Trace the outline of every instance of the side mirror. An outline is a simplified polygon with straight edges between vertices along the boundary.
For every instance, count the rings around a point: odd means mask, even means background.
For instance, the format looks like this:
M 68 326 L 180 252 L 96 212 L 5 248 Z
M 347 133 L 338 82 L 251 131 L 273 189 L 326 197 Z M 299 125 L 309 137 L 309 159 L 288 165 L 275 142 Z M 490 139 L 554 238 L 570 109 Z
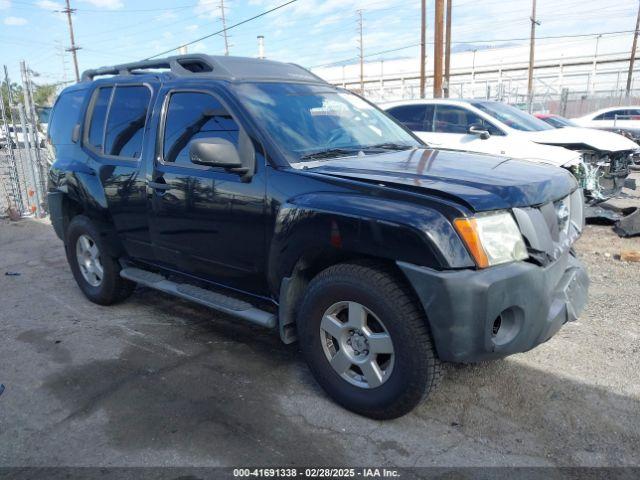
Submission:
M 246 174 L 248 170 L 242 163 L 238 151 L 234 145 L 227 140 L 219 138 L 213 138 L 209 139 L 199 139 L 195 140 L 190 143 L 189 153 L 191 162 L 198 165 L 222 168 L 240 174 Z
M 483 126 L 479 124 L 473 124 L 469 126 L 468 131 L 469 134 L 476 135 L 480 137 L 480 139 L 485 140 L 489 138 L 490 138 L 490 134 L 488 130 Z

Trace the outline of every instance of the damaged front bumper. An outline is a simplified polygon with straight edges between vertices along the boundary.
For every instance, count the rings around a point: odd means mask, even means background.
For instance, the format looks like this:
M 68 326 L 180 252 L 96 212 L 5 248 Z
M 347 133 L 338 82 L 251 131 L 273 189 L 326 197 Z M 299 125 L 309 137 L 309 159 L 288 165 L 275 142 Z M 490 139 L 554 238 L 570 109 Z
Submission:
M 498 358 L 529 350 L 552 337 L 565 323 L 577 319 L 587 303 L 589 280 L 583 265 L 569 250 L 553 262 L 543 267 L 526 262 L 518 262 L 481 270 L 439 271 L 402 262 L 397 263 L 413 287 L 424 308 L 438 355 L 442 361 L 461 362 L 473 362 Z
M 618 196 L 623 188 L 636 189 L 635 180 L 629 179 L 630 167 L 635 163 L 634 156 L 637 152 L 633 152 L 618 152 L 614 154 L 606 155 L 596 152 L 582 152 L 582 160 L 577 164 L 567 167 L 578 181 L 584 191 L 586 203 L 591 206 Z

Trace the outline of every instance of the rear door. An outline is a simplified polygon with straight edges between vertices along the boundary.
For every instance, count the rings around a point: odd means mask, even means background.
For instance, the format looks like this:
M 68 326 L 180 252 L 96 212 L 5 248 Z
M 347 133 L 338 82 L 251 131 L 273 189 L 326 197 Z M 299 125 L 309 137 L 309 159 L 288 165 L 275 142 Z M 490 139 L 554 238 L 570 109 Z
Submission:
M 83 132 L 83 147 L 98 171 L 108 208 L 118 235 L 130 256 L 153 261 L 149 231 L 146 201 L 146 184 L 143 166 L 141 162 L 143 155 L 153 155 L 153 143 L 146 132 L 150 114 L 150 107 L 157 85 L 146 83 L 125 83 L 112 84 L 103 83 L 93 91 L 87 111 Z
M 240 175 L 223 169 L 192 164 L 189 155 L 190 143 L 196 139 L 222 138 L 234 144 L 245 162 L 248 156 L 256 156 L 253 146 L 235 116 L 214 92 L 207 90 L 175 90 L 167 91 L 164 101 L 156 156 L 148 190 L 151 200 L 151 230 L 156 257 L 167 267 L 254 293 L 264 293 L 266 288 L 264 277 L 264 230 L 265 186 L 263 165 L 258 165 L 254 177 L 244 182 Z
M 435 139 L 433 132 L 433 127 L 434 105 L 424 104 L 411 104 L 389 108 L 388 113 L 410 130 L 415 133 L 418 137 L 428 144 L 434 145 Z

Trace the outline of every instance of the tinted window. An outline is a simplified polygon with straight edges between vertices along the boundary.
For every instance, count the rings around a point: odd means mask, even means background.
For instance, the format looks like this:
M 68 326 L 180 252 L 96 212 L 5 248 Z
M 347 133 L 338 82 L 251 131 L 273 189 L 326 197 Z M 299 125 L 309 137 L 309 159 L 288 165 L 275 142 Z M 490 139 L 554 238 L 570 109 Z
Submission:
M 90 123 L 87 140 L 89 144 L 95 147 L 98 151 L 102 152 L 103 150 L 104 130 L 107 111 L 112 91 L 112 87 L 108 87 L 104 88 L 101 88 L 95 91 Z
M 636 109 L 619 109 L 606 112 L 595 117 L 594 120 L 627 120 L 631 119 L 635 120 L 636 116 L 640 115 L 640 110 Z
M 140 156 L 142 148 L 144 127 L 151 94 L 148 88 L 144 86 L 118 86 L 115 91 L 108 115 L 105 139 L 105 152 L 109 155 L 131 158 L 136 158 Z
M 412 131 L 432 131 L 433 122 L 434 106 L 432 105 L 405 105 L 392 108 L 387 112 Z
M 491 135 L 502 135 L 501 131 L 478 115 L 464 108 L 450 105 L 437 105 L 434 122 L 434 132 L 444 133 L 467 134 L 471 125 L 479 125 L 488 130 Z
M 202 93 L 180 92 L 172 94 L 169 103 L 165 124 L 163 152 L 163 161 L 168 162 L 173 162 L 177 164 L 193 166 L 189 157 L 189 145 L 192 140 L 200 138 L 223 138 L 238 146 L 239 127 L 231 116 L 213 96 Z
M 58 99 L 55 105 L 49 127 L 48 134 L 53 145 L 72 144 L 72 133 L 75 126 L 80 120 L 81 109 L 86 90 L 76 90 L 69 92 L 63 92 Z
M 541 131 L 554 129 L 552 126 L 533 116 L 511 105 L 499 102 L 489 101 L 476 101 L 471 104 L 478 109 L 501 122 L 511 128 L 523 131 Z

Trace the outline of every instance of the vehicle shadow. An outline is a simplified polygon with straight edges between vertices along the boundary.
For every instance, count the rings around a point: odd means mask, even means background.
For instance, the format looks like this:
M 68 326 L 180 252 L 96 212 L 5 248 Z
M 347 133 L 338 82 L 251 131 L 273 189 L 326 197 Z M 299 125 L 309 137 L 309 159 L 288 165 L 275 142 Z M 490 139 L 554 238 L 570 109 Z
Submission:
M 539 369 L 526 363 L 527 353 L 496 362 L 460 367 L 448 365 L 441 387 L 432 394 L 430 400 L 405 417 L 381 423 L 352 414 L 335 405 L 314 382 L 295 346 L 282 345 L 276 333 L 215 313 L 210 310 L 146 289 L 139 289 L 126 303 L 114 308 L 114 316 L 141 335 L 129 339 L 119 358 L 69 366 L 46 380 L 45 386 L 70 409 L 62 423 L 83 421 L 99 411 L 107 415 L 106 430 L 112 446 L 125 451 L 169 449 L 188 453 L 201 462 L 228 465 L 391 465 L 395 466 L 468 465 L 638 465 L 640 448 L 640 402 L 634 398 L 570 379 L 559 372 Z M 127 335 L 114 323 L 113 337 Z

